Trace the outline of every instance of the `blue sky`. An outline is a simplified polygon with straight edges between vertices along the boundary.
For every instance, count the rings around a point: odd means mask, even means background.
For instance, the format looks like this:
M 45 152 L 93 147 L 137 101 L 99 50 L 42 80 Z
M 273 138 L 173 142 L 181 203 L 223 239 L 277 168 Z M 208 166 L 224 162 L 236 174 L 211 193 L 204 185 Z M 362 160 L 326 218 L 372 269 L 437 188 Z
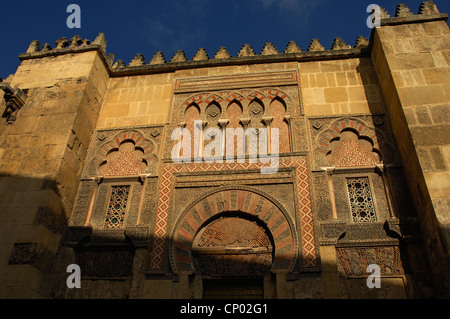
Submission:
M 341 37 L 349 44 L 353 45 L 358 34 L 369 38 L 370 32 L 366 25 L 368 14 L 365 10 L 370 3 L 381 4 L 393 17 L 397 3 L 406 3 L 415 15 L 420 7 L 421 0 L 353 0 L 349 1 L 323 0 L 161 0 L 155 1 L 133 0 L 88 1 L 84 0 L 58 1 L 36 1 L 24 0 L 19 3 L 15 1 L 6 1 L 1 5 L 0 18 L 3 33 L 0 50 L 0 77 L 5 78 L 16 70 L 19 65 L 18 55 L 25 52 L 31 40 L 39 40 L 41 44 L 48 43 L 54 48 L 56 38 L 78 35 L 93 41 L 99 32 L 104 32 L 108 41 L 107 53 L 114 53 L 117 59 L 122 59 L 127 65 L 137 53 L 142 53 L 148 63 L 156 51 L 163 51 L 167 62 L 177 50 L 184 50 L 188 59 L 191 59 L 199 47 L 204 47 L 212 58 L 220 46 L 225 46 L 232 56 L 236 56 L 244 43 L 249 43 L 258 55 L 266 42 L 273 42 L 281 53 L 290 40 L 294 40 L 305 51 L 311 39 L 318 38 L 325 47 L 329 50 L 335 37 Z M 65 12 L 70 3 L 78 4 L 81 8 L 81 29 L 70 29 L 65 25 L 69 13 Z M 434 0 L 441 13 L 450 13 L 450 0 Z

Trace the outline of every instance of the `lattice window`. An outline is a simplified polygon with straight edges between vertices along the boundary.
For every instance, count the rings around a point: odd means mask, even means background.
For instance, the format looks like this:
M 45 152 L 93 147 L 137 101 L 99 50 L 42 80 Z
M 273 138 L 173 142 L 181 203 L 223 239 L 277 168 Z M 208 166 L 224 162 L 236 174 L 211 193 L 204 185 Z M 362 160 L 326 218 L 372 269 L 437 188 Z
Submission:
M 127 204 L 130 188 L 130 186 L 113 186 L 112 188 L 111 195 L 107 210 L 104 226 L 104 228 L 119 228 L 123 227 L 124 219 L 126 211 Z
M 369 222 L 376 222 L 376 216 L 373 198 L 368 177 L 362 177 L 358 178 L 347 178 L 347 184 L 350 203 L 352 215 L 352 221 L 360 223 Z

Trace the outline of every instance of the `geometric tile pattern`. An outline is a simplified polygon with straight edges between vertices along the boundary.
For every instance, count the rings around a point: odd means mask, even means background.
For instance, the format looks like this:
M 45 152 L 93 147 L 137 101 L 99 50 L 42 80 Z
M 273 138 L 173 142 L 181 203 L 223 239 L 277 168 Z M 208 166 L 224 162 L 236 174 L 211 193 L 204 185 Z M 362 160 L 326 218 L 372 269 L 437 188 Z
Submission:
M 353 222 L 375 222 L 376 218 L 373 198 L 371 192 L 369 180 L 367 177 L 362 177 L 360 178 L 347 178 L 347 184 L 350 204 L 352 212 L 352 218 Z
M 330 144 L 331 152 L 326 158 L 329 163 L 336 167 L 372 166 L 380 163 L 379 156 L 376 152 L 373 152 L 373 147 L 371 141 L 364 139 L 359 139 L 356 133 L 349 131 L 343 131 L 340 135 L 339 139 L 333 140 Z
M 318 147 L 317 151 L 325 154 L 329 152 L 330 142 L 335 139 L 340 137 L 341 132 L 349 129 L 353 131 L 357 134 L 359 138 L 363 137 L 372 141 L 373 145 L 373 149 L 379 151 L 385 142 L 381 134 L 374 129 L 367 126 L 358 120 L 354 119 L 350 119 L 346 118 L 348 119 L 343 119 L 336 122 L 328 129 L 322 133 L 318 141 Z
M 104 228 L 122 228 L 124 222 L 127 205 L 130 188 L 130 186 L 113 186 L 111 191 L 111 195 L 104 223 Z
M 110 152 L 107 156 L 107 160 L 104 164 L 99 167 L 98 171 L 101 176 L 121 176 L 138 175 L 144 171 L 147 166 L 145 160 L 143 160 L 143 152 L 140 150 L 135 148 L 134 142 L 124 142 L 119 146 L 118 150 Z
M 130 171 L 134 175 L 138 175 L 144 167 L 144 163 L 149 163 L 155 156 L 155 147 L 153 142 L 143 136 L 143 134 L 135 130 L 127 130 L 121 132 L 109 141 L 105 141 L 98 149 L 94 162 L 98 164 L 104 171 L 110 175 L 129 175 Z M 115 157 L 116 165 L 111 166 L 111 156 Z M 140 156 L 139 161 L 135 160 L 138 154 Z M 129 147 L 134 145 L 134 148 L 128 149 Z
M 164 246 L 168 235 L 167 222 L 169 214 L 169 206 L 172 188 L 172 180 L 173 174 L 178 172 L 217 171 L 225 171 L 259 169 L 268 165 L 259 162 L 255 163 L 249 163 L 170 163 L 164 164 L 161 171 L 160 180 L 159 200 L 157 210 L 155 229 L 155 237 L 151 251 L 150 269 L 155 270 L 161 270 L 167 253 Z M 299 207 L 300 226 L 301 234 L 301 249 L 303 265 L 303 269 L 317 269 L 318 265 L 313 224 L 309 187 L 307 163 L 305 158 L 289 158 L 283 157 L 279 159 L 279 168 L 286 168 L 291 167 L 295 168 L 296 177 L 297 199 Z

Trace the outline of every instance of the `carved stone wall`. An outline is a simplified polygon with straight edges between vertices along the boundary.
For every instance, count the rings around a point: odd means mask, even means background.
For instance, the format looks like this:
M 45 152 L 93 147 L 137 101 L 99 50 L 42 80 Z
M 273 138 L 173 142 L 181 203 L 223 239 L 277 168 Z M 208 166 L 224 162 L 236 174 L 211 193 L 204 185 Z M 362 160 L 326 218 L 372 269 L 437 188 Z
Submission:
M 136 55 L 128 65 L 106 53 L 106 40 L 103 33 L 92 43 L 79 37 L 57 39 L 55 48 L 32 41 L 17 73 L 0 84 L 6 95 L 0 104 L 6 120 L 0 123 L 1 212 L 0 297 L 27 291 L 27 296 L 67 298 L 202 298 L 202 280 L 256 275 L 264 284 L 264 297 L 291 298 L 370 297 L 443 297 L 447 283 L 438 276 L 446 273 L 446 233 L 439 234 L 447 209 L 445 175 L 448 171 L 445 148 L 448 62 L 443 58 L 448 37 L 447 15 L 440 13 L 431 1 L 423 2 L 416 16 L 404 5 L 398 5 L 394 18 L 382 9 L 382 26 L 373 31 L 370 41 L 360 36 L 353 47 L 336 37 L 329 51 L 315 38 L 304 53 L 292 40 L 282 53 L 271 43 L 266 43 L 258 55 L 248 43 L 234 56 L 223 46 L 211 57 L 201 48 L 190 61 L 181 49 L 167 62 L 162 52 L 157 52 L 147 65 L 142 54 Z M 252 152 L 269 151 L 269 147 L 244 142 L 264 133 L 279 132 L 279 150 L 270 149 L 270 155 L 277 155 L 272 174 L 261 174 L 268 162 L 249 160 Z M 82 290 L 68 290 L 65 284 L 67 264 L 78 263 L 82 268 Z M 379 265 L 384 289 L 368 291 L 365 281 L 369 264 Z M 173 160 L 174 146 L 190 143 L 191 152 L 183 154 L 183 162 Z M 201 144 L 183 137 L 171 138 L 176 128 L 193 135 L 199 128 Z M 248 130 L 243 142 L 236 137 L 220 136 L 227 128 Z M 232 146 L 233 152 L 227 159 L 225 150 Z

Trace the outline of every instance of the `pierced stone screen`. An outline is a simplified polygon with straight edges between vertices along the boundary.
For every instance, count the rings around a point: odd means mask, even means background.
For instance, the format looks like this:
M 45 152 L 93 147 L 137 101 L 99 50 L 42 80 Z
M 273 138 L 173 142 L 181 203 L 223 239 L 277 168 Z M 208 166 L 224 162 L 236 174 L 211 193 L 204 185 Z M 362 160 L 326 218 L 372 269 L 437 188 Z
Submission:
M 105 219 L 104 228 L 121 228 L 123 225 L 127 204 L 130 188 L 130 186 L 113 186 L 112 188 L 111 195 Z
M 362 177 L 360 178 L 348 178 L 347 182 L 349 197 L 350 204 L 352 213 L 352 221 L 361 223 L 362 222 L 372 222 L 376 221 L 375 206 L 374 208 L 373 198 L 370 187 L 369 180 L 367 177 Z

